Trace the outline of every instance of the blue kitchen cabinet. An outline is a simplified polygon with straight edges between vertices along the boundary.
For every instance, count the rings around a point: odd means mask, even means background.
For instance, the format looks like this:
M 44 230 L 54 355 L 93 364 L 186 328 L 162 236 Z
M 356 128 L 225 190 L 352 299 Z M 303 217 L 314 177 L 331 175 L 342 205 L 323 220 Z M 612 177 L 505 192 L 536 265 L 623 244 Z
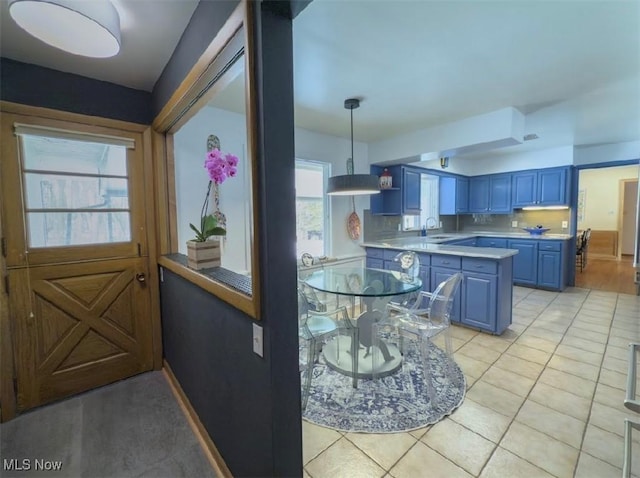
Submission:
M 378 259 L 367 256 L 366 261 L 366 266 L 367 268 L 378 269 L 384 269 L 384 262 L 382 259 Z
M 489 179 L 486 175 L 481 177 L 471 177 L 469 183 L 469 213 L 488 213 L 489 209 Z
M 436 255 L 432 255 L 431 260 L 430 283 L 432 291 L 436 289 L 440 283 L 444 281 L 460 270 L 461 266 L 461 258 L 458 256 Z M 450 318 L 452 322 L 461 322 L 461 288 L 458 288 L 455 295 Z
M 426 265 L 420 265 L 419 272 L 419 276 L 422 282 L 422 290 L 425 291 L 431 291 L 430 284 L 430 267 Z
M 472 177 L 469 181 L 469 212 L 474 213 L 507 213 L 511 212 L 511 174 L 497 174 L 484 176 Z
M 518 250 L 518 254 L 515 255 L 513 261 L 513 282 L 517 284 L 529 285 L 535 287 L 537 284 L 537 274 L 538 258 L 537 241 L 533 240 L 508 240 L 508 248 Z
M 401 185 L 402 191 L 402 214 L 411 215 L 420 215 L 421 207 L 421 173 L 403 166 L 402 168 L 403 176 L 403 181 Z
M 479 328 L 490 331 L 496 326 L 494 324 L 496 315 L 498 279 L 497 275 L 482 274 L 475 272 L 471 272 L 463 271 L 464 279 L 461 289 L 461 302 L 463 307 L 461 323 L 473 327 Z
M 527 206 L 545 206 L 568 205 L 569 201 L 569 194 L 570 182 L 569 167 L 560 167 L 518 172 L 512 174 L 512 205 L 515 209 Z
M 469 178 L 442 176 L 439 182 L 439 211 L 440 215 L 452 215 L 465 213 L 469 212 Z
M 383 167 L 374 165 L 370 167 L 371 174 L 380 176 L 386 168 L 391 174 L 393 187 L 389 189 L 382 189 L 380 193 L 371 195 L 370 202 L 371 213 L 377 215 L 420 215 L 421 173 L 413 168 L 401 165 Z
M 568 205 L 568 191 L 570 186 L 568 173 L 569 169 L 567 166 L 562 168 L 551 168 L 538 171 L 538 205 L 542 206 L 561 205 Z
M 556 290 L 564 290 L 567 273 L 567 266 L 564 258 L 568 253 L 569 241 L 562 241 L 546 240 L 540 242 L 538 246 L 538 286 Z
M 538 251 L 538 278 L 537 282 L 538 286 L 553 289 L 560 289 L 561 285 L 561 253 L 553 251 Z
M 478 237 L 476 240 L 476 247 L 484 247 L 503 248 L 507 248 L 507 243 L 508 243 L 507 239 L 491 237 Z

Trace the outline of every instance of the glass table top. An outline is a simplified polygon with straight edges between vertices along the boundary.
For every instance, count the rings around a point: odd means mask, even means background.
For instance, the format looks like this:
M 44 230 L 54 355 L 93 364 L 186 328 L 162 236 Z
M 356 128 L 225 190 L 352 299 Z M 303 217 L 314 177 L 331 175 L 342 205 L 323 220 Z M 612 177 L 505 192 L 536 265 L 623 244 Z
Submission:
M 351 296 L 373 297 L 392 296 L 413 292 L 421 289 L 422 283 L 418 277 L 414 279 L 400 272 L 388 270 L 373 269 L 362 267 L 343 267 L 335 266 L 315 271 L 304 280 L 307 285 L 317 290 L 335 294 Z

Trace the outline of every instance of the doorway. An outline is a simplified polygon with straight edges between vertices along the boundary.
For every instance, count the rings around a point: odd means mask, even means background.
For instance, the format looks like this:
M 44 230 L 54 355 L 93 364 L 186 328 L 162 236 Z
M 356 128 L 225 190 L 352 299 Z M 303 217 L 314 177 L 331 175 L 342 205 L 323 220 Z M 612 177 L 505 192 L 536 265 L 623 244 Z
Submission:
M 147 281 L 149 274 L 142 133 L 3 112 L 0 125 L 3 146 L 2 177 L 3 224 L 11 343 L 13 351 L 18 411 L 22 411 L 147 371 L 153 368 L 153 353 L 150 288 Z
M 637 160 L 623 165 L 609 166 L 605 164 L 594 165 L 593 169 L 580 169 L 578 178 L 577 231 L 591 229 L 591 238 L 586 250 L 586 266 L 582 269 L 576 266 L 575 279 L 575 287 L 609 291 L 627 294 L 635 294 L 635 286 L 633 280 L 633 250 L 636 232 L 638 185 L 639 169 Z M 611 197 L 619 197 L 618 201 L 612 201 Z

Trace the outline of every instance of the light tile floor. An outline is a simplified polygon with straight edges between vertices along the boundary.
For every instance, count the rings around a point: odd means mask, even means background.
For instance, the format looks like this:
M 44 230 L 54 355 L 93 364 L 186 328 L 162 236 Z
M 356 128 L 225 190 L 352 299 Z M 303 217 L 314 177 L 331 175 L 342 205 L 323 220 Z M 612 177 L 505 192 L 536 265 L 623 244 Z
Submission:
M 305 476 L 313 478 L 365 477 L 432 478 L 479 477 L 483 478 L 534 477 L 618 478 L 622 475 L 624 417 L 640 420 L 640 416 L 624 408 L 629 342 L 640 341 L 640 297 L 574 288 L 558 293 L 514 287 L 513 323 L 505 333 L 498 337 L 455 326 L 452 330 L 456 360 L 467 378 L 467 395 L 462 405 L 450 416 L 432 426 L 406 433 L 388 434 L 341 433 L 303 421 L 303 456 Z M 634 476 L 640 476 L 640 433 L 635 433 L 633 446 Z

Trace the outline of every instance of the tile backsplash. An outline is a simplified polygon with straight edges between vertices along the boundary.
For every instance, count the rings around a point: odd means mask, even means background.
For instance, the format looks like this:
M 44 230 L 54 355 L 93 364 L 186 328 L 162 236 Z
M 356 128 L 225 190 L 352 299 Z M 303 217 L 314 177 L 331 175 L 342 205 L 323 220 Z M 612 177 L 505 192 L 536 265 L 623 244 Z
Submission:
M 571 218 L 571 210 L 539 210 L 529 211 L 521 210 L 515 211 L 511 214 L 463 214 L 455 216 L 439 216 L 443 226 L 441 232 L 491 231 L 502 232 L 522 232 L 521 228 L 541 225 L 550 229 L 549 233 L 564 234 L 570 234 L 570 228 L 562 228 L 562 222 L 566 221 L 570 227 Z M 420 236 L 420 231 L 400 231 L 402 216 L 394 216 L 372 215 L 369 210 L 364 210 L 363 225 L 363 241 L 372 242 L 388 239 Z M 512 227 L 513 220 L 518 222 L 517 228 Z

